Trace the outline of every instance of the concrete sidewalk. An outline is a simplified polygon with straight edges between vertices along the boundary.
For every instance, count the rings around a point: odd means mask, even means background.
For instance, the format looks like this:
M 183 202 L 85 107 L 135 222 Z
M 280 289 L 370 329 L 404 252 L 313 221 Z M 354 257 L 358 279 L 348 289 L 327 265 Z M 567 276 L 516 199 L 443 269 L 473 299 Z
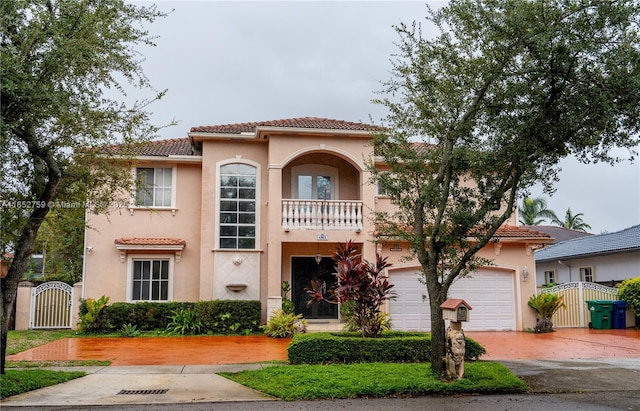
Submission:
M 18 407 L 69 406 L 89 406 L 127 404 L 172 404 L 202 402 L 251 401 L 268 401 L 272 398 L 215 374 L 224 371 L 235 372 L 247 369 L 258 369 L 269 364 L 241 364 L 237 365 L 140 366 L 75 367 L 50 369 L 81 371 L 89 372 L 87 376 L 64 383 L 10 397 L 1 401 L 1 408 Z M 163 393 L 134 393 L 120 394 L 126 390 L 130 391 L 155 390 L 168 390 Z

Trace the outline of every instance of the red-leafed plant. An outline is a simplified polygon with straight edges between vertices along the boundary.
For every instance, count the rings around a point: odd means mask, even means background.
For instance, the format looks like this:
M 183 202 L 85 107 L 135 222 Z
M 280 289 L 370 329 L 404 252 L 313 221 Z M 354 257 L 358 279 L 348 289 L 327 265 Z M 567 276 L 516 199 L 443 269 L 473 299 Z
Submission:
M 385 301 L 396 298 L 393 286 L 383 274 L 384 269 L 390 266 L 383 257 L 377 254 L 375 264 L 370 263 L 362 258 L 358 250 L 350 240 L 344 246 L 340 244 L 333 258 L 336 263 L 337 284 L 330 292 L 331 297 L 328 299 L 324 297 L 320 283 L 316 281 L 311 281 L 311 288 L 306 290 L 311 298 L 308 305 L 321 301 L 337 304 L 344 304 L 350 300 L 352 307 L 351 318 L 364 337 L 377 337 L 381 331 L 385 319 L 380 309 Z

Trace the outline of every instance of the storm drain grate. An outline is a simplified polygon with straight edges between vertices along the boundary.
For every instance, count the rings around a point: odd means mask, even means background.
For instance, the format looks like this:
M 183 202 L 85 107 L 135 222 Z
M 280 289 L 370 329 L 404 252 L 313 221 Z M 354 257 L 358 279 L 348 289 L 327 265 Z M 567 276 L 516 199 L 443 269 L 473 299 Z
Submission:
M 147 395 L 160 394 L 164 394 L 168 392 L 168 389 L 155 389 L 133 390 L 126 390 L 122 389 L 118 394 L 119 395 Z

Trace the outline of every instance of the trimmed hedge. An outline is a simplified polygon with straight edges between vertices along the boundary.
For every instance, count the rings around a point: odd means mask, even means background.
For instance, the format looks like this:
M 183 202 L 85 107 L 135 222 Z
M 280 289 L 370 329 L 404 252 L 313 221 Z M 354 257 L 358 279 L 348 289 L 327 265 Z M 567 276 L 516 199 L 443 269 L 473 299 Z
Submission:
M 135 325 L 139 331 L 165 330 L 171 319 L 172 312 L 179 309 L 194 309 L 197 318 L 202 324 L 202 334 L 235 334 L 258 331 L 261 317 L 261 301 L 227 300 L 215 300 L 213 301 L 185 302 L 143 302 L 131 303 L 119 302 L 111 304 L 105 307 L 100 314 L 100 320 L 104 327 L 97 332 L 114 332 L 120 330 L 127 324 Z M 80 307 L 80 315 L 86 314 L 86 308 L 84 300 Z
M 375 338 L 362 338 L 359 333 L 325 333 L 297 334 L 288 347 L 288 359 L 291 364 L 311 364 L 377 362 L 431 362 L 431 335 L 427 333 L 395 332 L 386 332 Z M 466 345 L 465 360 L 477 359 L 486 352 L 482 346 L 466 336 Z
M 182 302 L 171 302 L 161 303 L 145 302 L 131 303 L 118 302 L 105 306 L 100 315 L 101 319 L 105 325 L 104 332 L 109 332 L 118 331 L 128 324 L 135 325 L 139 331 L 148 331 L 162 329 L 164 330 L 168 324 L 173 311 L 184 308 L 185 309 L 193 308 L 194 303 Z
M 195 303 L 195 308 L 196 316 L 202 324 L 202 329 L 204 333 L 225 334 L 232 334 L 243 333 L 247 331 L 254 332 L 258 331 L 261 318 L 261 305 L 260 301 L 248 300 L 215 300 L 211 301 L 202 301 Z

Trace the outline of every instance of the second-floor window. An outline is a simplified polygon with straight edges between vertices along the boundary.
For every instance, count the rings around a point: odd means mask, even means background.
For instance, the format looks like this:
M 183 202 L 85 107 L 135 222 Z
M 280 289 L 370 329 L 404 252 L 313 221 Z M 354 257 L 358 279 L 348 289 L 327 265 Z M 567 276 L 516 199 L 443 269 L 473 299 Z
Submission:
M 220 224 L 219 228 L 220 248 L 227 249 L 254 249 L 256 245 L 256 192 L 257 176 L 256 167 L 246 164 L 234 163 L 220 166 Z
M 144 168 L 140 167 L 136 169 L 136 192 L 135 205 L 143 207 L 172 207 L 173 168 Z
M 337 200 L 338 169 L 334 167 L 315 164 L 310 164 L 292 167 L 292 176 L 293 198 L 304 200 Z

